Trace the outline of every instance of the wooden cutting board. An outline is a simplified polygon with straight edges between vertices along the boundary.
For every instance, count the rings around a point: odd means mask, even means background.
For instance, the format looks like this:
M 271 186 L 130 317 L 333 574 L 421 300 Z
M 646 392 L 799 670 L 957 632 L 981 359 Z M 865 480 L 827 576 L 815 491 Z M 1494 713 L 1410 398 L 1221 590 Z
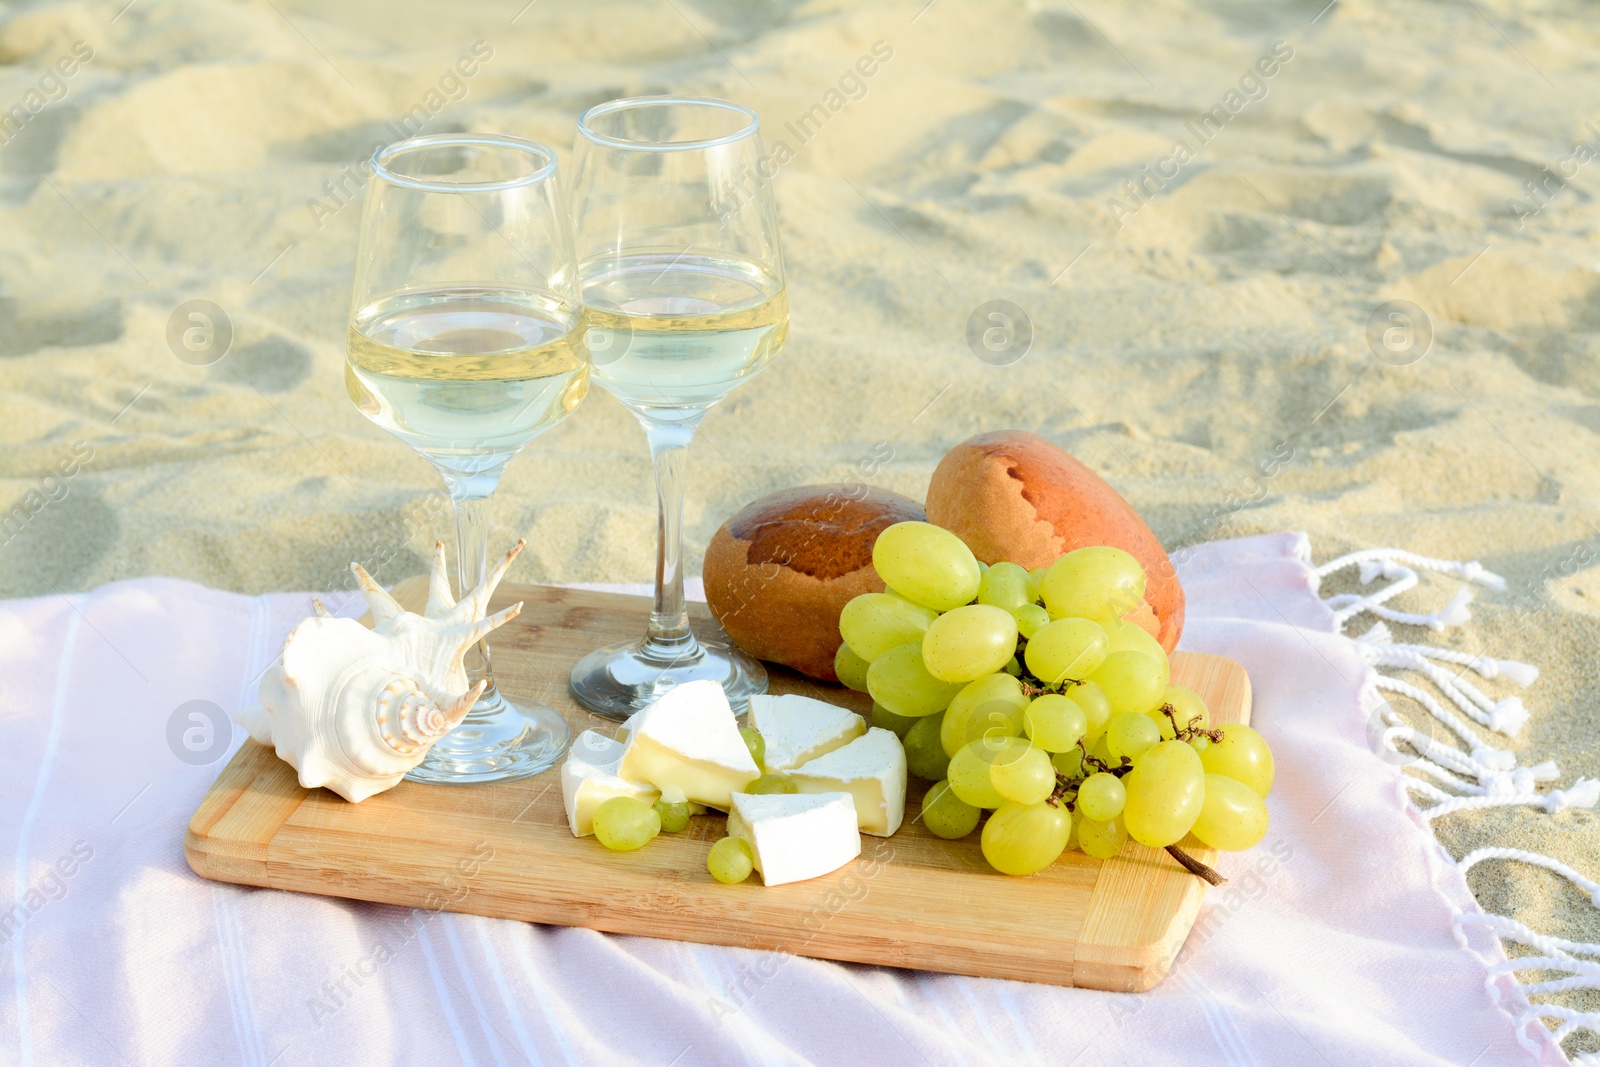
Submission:
M 217 880 L 393 904 L 700 942 L 775 950 L 822 958 L 1123 991 L 1147 990 L 1164 976 L 1194 922 L 1206 885 L 1163 852 L 1130 843 L 1120 855 L 1104 862 L 1071 850 L 1048 870 L 1024 879 L 997 874 L 982 860 L 977 833 L 957 843 L 933 837 L 916 818 L 925 784 L 913 778 L 904 827 L 890 839 L 863 836 L 862 856 L 846 868 L 818 879 L 769 888 L 753 879 L 731 887 L 714 882 L 704 866 L 710 844 L 725 834 L 723 816 L 697 816 L 680 835 L 664 834 L 636 853 L 612 853 L 592 838 L 574 839 L 567 828 L 557 770 L 519 781 L 469 787 L 409 783 L 354 805 L 323 789 L 305 790 L 270 748 L 247 740 L 209 791 L 185 832 L 185 854 L 196 873 Z M 576 731 L 615 726 L 586 712 L 567 695 L 571 664 L 595 647 L 642 633 L 649 605 L 644 598 L 557 588 L 507 586 L 498 593 L 490 610 L 523 599 L 524 611 L 492 640 L 498 682 L 509 698 L 542 701 L 564 713 Z M 1250 679 L 1234 660 L 1180 652 L 1172 658 L 1173 683 L 1191 686 L 1208 702 L 1215 723 L 1249 721 Z M 776 668 L 770 690 L 805 693 L 869 713 L 869 698 Z M 696 627 L 715 630 L 703 606 L 696 605 Z M 1196 846 L 1194 856 L 1211 863 L 1216 854 Z M 399 593 L 422 601 L 416 585 Z

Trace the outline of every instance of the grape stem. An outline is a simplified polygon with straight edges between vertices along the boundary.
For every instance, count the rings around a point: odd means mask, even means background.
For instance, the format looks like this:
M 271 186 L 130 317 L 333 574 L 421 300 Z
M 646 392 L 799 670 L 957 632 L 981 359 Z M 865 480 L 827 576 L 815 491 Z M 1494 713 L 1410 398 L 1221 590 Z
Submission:
M 1083 679 L 1064 679 L 1054 684 L 1046 683 L 1027 669 L 1025 662 L 1026 639 L 1019 636 L 1014 656 L 1019 667 L 1018 679 L 1024 694 L 1031 699 L 1046 694 L 1062 694 L 1074 686 L 1083 684 Z
M 1220 743 L 1224 736 L 1219 729 L 1207 729 L 1199 725 L 1203 720 L 1197 715 L 1190 718 L 1185 726 L 1179 727 L 1175 717 L 1175 709 L 1171 703 L 1164 703 L 1160 710 L 1172 724 L 1176 739 L 1186 741 L 1202 736 L 1214 743 Z
M 1226 884 L 1226 878 L 1213 868 L 1190 855 L 1176 845 L 1168 845 L 1165 850 L 1182 866 L 1190 873 L 1201 878 L 1212 886 L 1218 886 Z
M 1087 746 L 1081 737 L 1076 746 L 1083 752 L 1080 761 L 1082 767 L 1088 767 L 1090 772 L 1098 771 L 1112 774 L 1119 777 L 1131 771 L 1131 762 L 1125 757 L 1118 757 L 1118 765 L 1114 767 L 1089 754 Z M 1074 777 L 1069 777 L 1058 770 L 1055 775 L 1057 784 L 1046 802 L 1058 807 L 1067 797 L 1069 793 L 1075 794 L 1088 774 L 1081 773 Z M 1069 811 L 1075 810 L 1075 805 L 1070 801 L 1066 801 L 1066 806 Z
M 1081 764 L 1101 772 L 1110 773 L 1119 777 L 1129 772 L 1132 768 L 1132 762 L 1125 756 L 1117 756 L 1117 766 L 1110 765 L 1089 753 L 1088 747 L 1081 737 L 1077 744 L 1082 751 Z M 1088 775 L 1082 775 L 1076 780 L 1080 781 Z M 1058 778 L 1062 777 L 1058 771 Z

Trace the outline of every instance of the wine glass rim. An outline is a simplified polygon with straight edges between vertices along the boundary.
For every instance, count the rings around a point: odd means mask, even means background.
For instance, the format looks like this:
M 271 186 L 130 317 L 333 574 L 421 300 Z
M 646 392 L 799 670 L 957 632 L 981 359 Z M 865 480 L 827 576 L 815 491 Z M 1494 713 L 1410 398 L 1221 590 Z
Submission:
M 667 152 L 700 150 L 736 142 L 759 131 L 759 117 L 753 109 L 737 102 L 720 98 L 671 95 L 657 95 L 620 98 L 597 105 L 584 112 L 577 122 L 580 135 L 593 142 L 609 147 L 641 151 Z M 642 141 L 602 134 L 591 126 L 591 119 L 626 109 L 659 106 L 698 106 L 734 112 L 743 115 L 748 121 L 743 127 L 730 133 L 714 137 L 668 142 Z
M 372 163 L 377 176 L 393 184 L 429 192 L 492 192 L 532 185 L 549 178 L 557 169 L 556 155 L 548 146 L 529 139 L 499 134 L 442 133 L 421 135 L 381 147 L 374 152 Z M 388 163 L 399 155 L 419 149 L 452 146 L 474 146 L 516 151 L 534 156 L 543 161 L 526 175 L 483 181 L 452 181 L 420 178 L 394 171 Z

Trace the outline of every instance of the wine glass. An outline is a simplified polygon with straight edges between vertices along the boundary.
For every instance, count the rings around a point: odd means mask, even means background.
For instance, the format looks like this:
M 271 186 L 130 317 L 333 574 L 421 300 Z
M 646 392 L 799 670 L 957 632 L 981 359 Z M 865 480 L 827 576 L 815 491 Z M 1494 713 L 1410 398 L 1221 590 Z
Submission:
M 363 415 L 420 453 L 442 474 L 452 501 L 457 533 L 458 583 L 464 594 L 485 576 L 490 499 L 507 464 L 529 440 L 571 414 L 588 392 L 589 366 L 570 227 L 555 187 L 557 164 L 550 148 L 507 135 L 445 134 L 418 137 L 382 148 L 375 154 L 361 222 L 347 335 L 346 383 L 349 395 Z M 437 742 L 409 778 L 426 782 L 467 783 L 526 777 L 555 764 L 569 747 L 570 730 L 562 716 L 545 707 L 511 705 L 495 686 L 487 640 L 465 657 L 469 681 L 489 680 L 485 692 L 457 728 Z
M 683 595 L 681 524 L 686 450 L 706 410 L 770 363 L 787 338 L 788 314 L 775 204 L 771 189 L 772 161 L 763 155 L 757 115 L 748 107 L 724 100 L 675 97 L 642 97 L 610 101 L 588 110 L 579 121 L 573 164 L 572 216 L 595 381 L 631 411 L 644 429 L 653 460 L 659 507 L 659 539 L 654 603 L 644 640 L 598 649 L 574 666 L 570 688 L 580 702 L 605 717 L 622 720 L 678 683 L 700 679 L 718 680 L 738 713 L 767 686 L 764 667 L 723 640 L 698 640 L 689 625 Z

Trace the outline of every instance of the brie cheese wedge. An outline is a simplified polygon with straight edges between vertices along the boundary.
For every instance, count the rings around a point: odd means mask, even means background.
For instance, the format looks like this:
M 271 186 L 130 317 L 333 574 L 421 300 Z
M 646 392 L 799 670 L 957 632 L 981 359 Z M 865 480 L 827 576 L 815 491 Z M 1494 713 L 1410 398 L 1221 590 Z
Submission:
M 854 803 L 849 792 L 819 794 L 733 794 L 727 825 L 728 835 L 741 838 L 750 846 L 755 868 L 769 887 L 828 874 L 854 859 L 861 850 Z
M 592 835 L 594 811 L 605 801 L 617 796 L 628 796 L 653 805 L 660 795 L 655 787 L 626 780 L 617 773 L 624 746 L 592 730 L 585 730 L 575 740 L 561 772 L 563 798 L 571 832 L 578 837 Z
M 893 731 L 872 727 L 862 736 L 789 772 L 801 793 L 822 794 L 843 791 L 852 795 L 861 831 L 878 836 L 891 836 L 902 824 L 907 784 L 907 764 L 902 744 Z
M 769 773 L 785 773 L 809 761 L 841 747 L 866 732 L 866 721 L 858 714 L 813 698 L 790 694 L 786 695 L 753 695 L 750 699 L 748 724 L 760 733 L 765 745 L 764 766 Z
M 761 774 L 738 730 L 737 721 L 720 684 L 712 680 L 689 681 L 673 688 L 629 721 L 630 731 L 616 774 L 627 781 L 646 782 L 661 790 L 676 788 L 690 801 L 727 811 L 732 794 L 745 788 Z

